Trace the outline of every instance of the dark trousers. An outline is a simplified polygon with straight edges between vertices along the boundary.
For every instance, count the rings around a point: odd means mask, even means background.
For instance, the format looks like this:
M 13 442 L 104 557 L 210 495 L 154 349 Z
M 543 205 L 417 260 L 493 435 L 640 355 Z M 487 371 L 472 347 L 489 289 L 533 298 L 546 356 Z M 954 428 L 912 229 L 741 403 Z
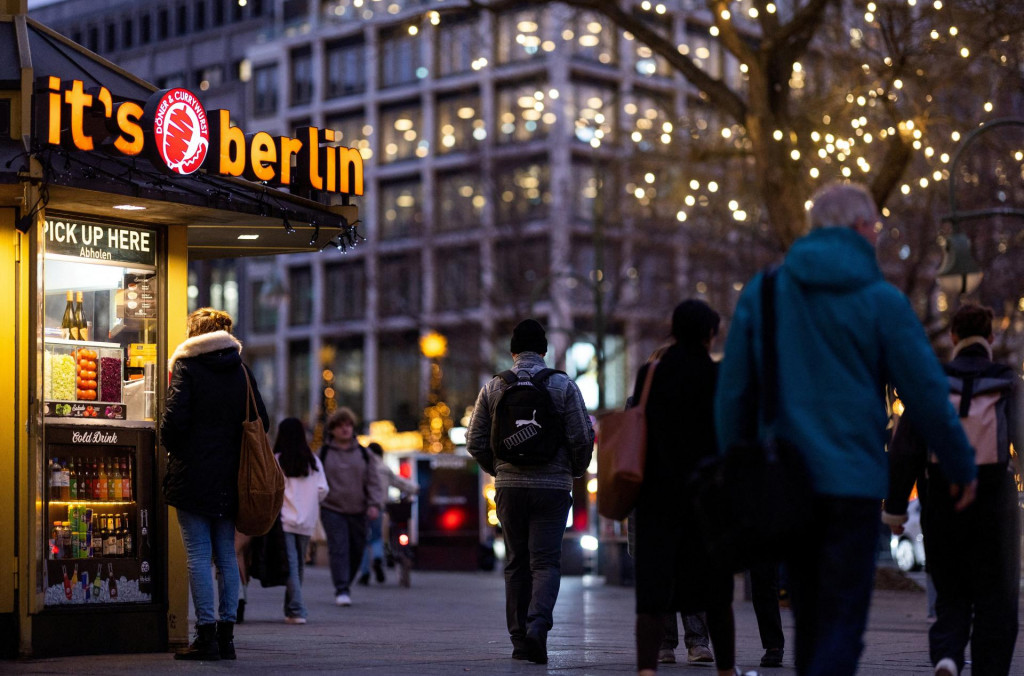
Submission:
M 684 631 L 684 646 L 688 649 L 698 646 L 709 646 L 709 631 L 707 626 L 705 613 L 688 614 L 680 613 Z M 660 648 L 673 650 L 679 645 L 679 634 L 676 613 L 664 615 L 664 633 Z
M 750 569 L 751 595 L 762 646 L 765 650 L 772 649 L 784 649 L 785 643 L 778 597 L 779 587 L 779 565 L 774 563 L 756 565 Z
M 331 576 L 336 595 L 349 593 L 350 585 L 361 562 L 367 539 L 367 517 L 362 514 L 345 514 L 321 507 L 321 519 L 327 538 Z
M 944 658 L 952 658 L 961 671 L 964 666 L 964 652 L 970 641 L 972 661 L 971 673 L 975 676 L 1006 676 L 1010 671 L 1018 629 L 1018 606 L 1020 582 L 1020 525 L 1017 493 L 1012 476 L 1001 467 L 980 466 L 976 501 L 962 512 L 955 512 L 947 483 L 930 470 L 929 486 L 923 523 L 927 565 L 936 589 L 936 619 L 929 631 L 930 656 L 933 664 Z
M 495 502 L 506 545 L 506 560 L 504 571 L 506 594 L 506 614 L 508 630 L 514 647 L 523 647 L 527 632 L 545 635 L 553 625 L 552 616 L 560 585 L 561 544 L 572 500 L 569 491 L 551 489 L 506 487 L 496 489 Z
M 802 676 L 854 676 L 863 646 L 862 637 L 866 626 L 874 578 L 876 546 L 879 530 L 880 501 L 872 499 L 817 496 L 814 505 L 814 520 L 799 548 L 793 551 L 788 566 L 792 608 L 795 622 L 795 660 L 797 673 Z

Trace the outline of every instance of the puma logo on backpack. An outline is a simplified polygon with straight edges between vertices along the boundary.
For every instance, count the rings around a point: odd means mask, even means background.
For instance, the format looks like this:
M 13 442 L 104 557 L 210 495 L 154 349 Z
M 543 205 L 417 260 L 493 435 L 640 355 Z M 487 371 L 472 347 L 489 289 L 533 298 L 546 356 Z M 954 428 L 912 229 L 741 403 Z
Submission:
M 554 369 L 544 368 L 533 377 L 525 370 L 521 370 L 518 374 L 510 370 L 497 374 L 506 384 L 497 402 L 491 428 L 491 447 L 497 459 L 517 465 L 534 465 L 547 463 L 554 457 L 563 441 L 563 434 L 560 417 L 555 409 L 549 393 L 544 383 L 553 373 L 563 373 Z

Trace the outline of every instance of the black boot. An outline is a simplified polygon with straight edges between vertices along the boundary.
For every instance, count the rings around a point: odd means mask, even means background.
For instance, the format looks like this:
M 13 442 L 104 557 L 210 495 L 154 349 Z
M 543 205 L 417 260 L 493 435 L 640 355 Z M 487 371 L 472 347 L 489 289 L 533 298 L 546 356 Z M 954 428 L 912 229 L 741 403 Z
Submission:
M 217 640 L 217 625 L 212 624 L 196 625 L 196 637 L 190 646 L 177 652 L 173 658 L 181 660 L 203 660 L 214 661 L 220 659 L 220 652 Z
M 219 655 L 221 659 L 230 660 L 236 659 L 236 653 L 233 641 L 233 631 L 235 623 L 229 622 L 218 622 L 216 626 L 218 649 L 219 647 Z
M 244 616 L 246 604 L 246 599 L 239 599 L 238 606 L 236 612 L 236 623 L 240 624 L 244 622 Z
M 383 567 L 383 562 L 381 558 L 374 558 L 372 563 L 372 567 L 375 574 L 376 582 L 383 584 L 386 580 L 385 573 Z

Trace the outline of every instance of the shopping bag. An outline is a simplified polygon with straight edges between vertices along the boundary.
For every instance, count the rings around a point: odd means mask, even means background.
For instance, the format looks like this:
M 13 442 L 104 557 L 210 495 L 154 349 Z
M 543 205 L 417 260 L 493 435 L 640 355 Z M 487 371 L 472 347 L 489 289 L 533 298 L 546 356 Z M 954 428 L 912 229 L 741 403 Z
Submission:
M 634 507 L 642 485 L 647 446 L 647 432 L 645 410 L 653 375 L 657 362 L 652 362 L 647 372 L 641 399 L 635 406 L 622 411 L 610 412 L 600 417 L 598 427 L 598 482 L 597 501 L 598 513 L 604 517 L 619 520 L 626 518 Z

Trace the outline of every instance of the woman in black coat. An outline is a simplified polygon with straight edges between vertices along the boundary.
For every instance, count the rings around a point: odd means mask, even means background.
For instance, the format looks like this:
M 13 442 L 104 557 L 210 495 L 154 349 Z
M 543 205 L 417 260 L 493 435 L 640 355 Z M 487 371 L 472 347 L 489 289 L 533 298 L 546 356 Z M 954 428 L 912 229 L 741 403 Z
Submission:
M 641 676 L 648 676 L 656 671 L 665 615 L 705 613 L 719 676 L 734 674 L 735 642 L 732 606 L 733 578 L 729 571 L 713 570 L 704 557 L 687 503 L 681 493 L 691 473 L 701 459 L 716 454 L 713 404 L 718 365 L 709 356 L 709 347 L 719 328 L 719 315 L 701 300 L 686 300 L 675 308 L 672 319 L 673 343 L 662 352 L 656 366 L 646 409 L 648 442 L 644 481 L 635 510 L 637 623 L 636 628 L 638 671 Z M 649 365 L 638 372 L 633 401 L 639 401 Z
M 250 405 L 249 419 L 258 412 L 265 429 L 269 429 L 267 412 L 254 380 L 240 359 L 241 343 L 229 333 L 233 322 L 227 313 L 204 307 L 188 315 L 188 338 L 177 347 L 170 360 L 171 381 L 161 426 L 161 440 L 168 453 L 168 466 L 163 486 L 166 502 L 176 508 L 185 548 L 192 598 L 196 614 L 196 637 L 191 646 L 175 655 L 175 659 L 234 659 L 233 633 L 239 594 L 239 574 L 234 548 L 238 474 L 243 422 L 246 416 L 250 380 L 255 406 Z M 214 615 L 214 593 L 211 562 L 218 566 L 219 623 Z

